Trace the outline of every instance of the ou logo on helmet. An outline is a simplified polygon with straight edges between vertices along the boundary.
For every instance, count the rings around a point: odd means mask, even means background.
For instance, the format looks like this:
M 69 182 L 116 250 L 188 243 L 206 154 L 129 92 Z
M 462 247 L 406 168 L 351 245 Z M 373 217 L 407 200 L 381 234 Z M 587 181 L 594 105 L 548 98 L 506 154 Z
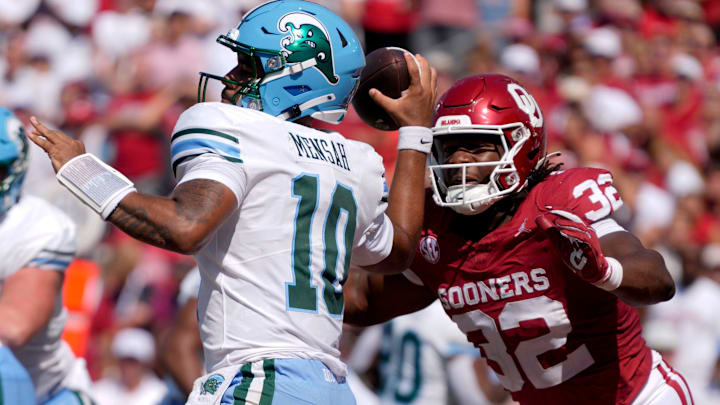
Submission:
M 539 128 L 543 126 L 543 117 L 540 109 L 534 98 L 522 87 L 516 83 L 509 83 L 507 89 L 508 91 L 515 101 L 520 109 L 529 116 L 531 125 L 534 127 Z

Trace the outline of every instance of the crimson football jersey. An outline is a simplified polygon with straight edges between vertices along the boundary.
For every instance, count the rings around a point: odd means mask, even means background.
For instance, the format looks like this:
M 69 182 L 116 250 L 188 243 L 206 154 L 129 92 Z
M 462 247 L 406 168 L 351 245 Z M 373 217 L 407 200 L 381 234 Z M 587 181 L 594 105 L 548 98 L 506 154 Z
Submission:
M 554 173 L 533 188 L 510 220 L 478 241 L 465 239 L 449 231 L 453 211 L 435 206 L 431 201 L 426 205 L 425 221 L 416 256 L 411 268 L 424 284 L 437 294 L 447 313 L 488 360 L 504 387 L 522 404 L 629 404 L 644 386 L 651 368 L 651 353 L 641 335 L 640 319 L 636 311 L 613 295 L 584 281 L 567 268 L 548 238 L 534 223 L 544 206 L 573 212 L 588 224 L 599 224 L 623 204 L 606 170 L 581 168 Z

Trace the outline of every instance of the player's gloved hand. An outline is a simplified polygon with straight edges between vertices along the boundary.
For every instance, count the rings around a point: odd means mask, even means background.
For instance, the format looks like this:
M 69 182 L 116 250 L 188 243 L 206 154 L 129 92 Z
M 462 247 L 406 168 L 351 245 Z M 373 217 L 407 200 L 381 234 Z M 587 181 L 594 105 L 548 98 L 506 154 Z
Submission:
M 535 221 L 541 230 L 546 233 L 560 253 L 565 264 L 574 272 L 584 280 L 599 287 L 609 289 L 604 287 L 610 278 L 612 271 L 610 262 L 602 253 L 599 240 L 594 230 L 574 214 L 566 211 L 546 207 L 547 211 L 536 217 Z

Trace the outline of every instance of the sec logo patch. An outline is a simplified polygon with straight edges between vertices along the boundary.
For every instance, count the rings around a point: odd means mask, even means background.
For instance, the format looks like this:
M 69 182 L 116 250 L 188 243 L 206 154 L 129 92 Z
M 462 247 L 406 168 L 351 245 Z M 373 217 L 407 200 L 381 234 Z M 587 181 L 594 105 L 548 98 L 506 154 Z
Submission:
M 439 260 L 440 252 L 439 245 L 436 235 L 430 234 L 421 238 L 418 248 L 421 254 L 429 263 L 436 264 Z

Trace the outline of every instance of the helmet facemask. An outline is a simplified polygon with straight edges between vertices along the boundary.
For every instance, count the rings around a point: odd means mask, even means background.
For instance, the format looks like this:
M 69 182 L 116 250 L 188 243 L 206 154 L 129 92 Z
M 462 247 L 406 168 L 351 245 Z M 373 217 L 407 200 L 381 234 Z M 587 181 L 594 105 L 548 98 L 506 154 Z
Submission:
M 237 90 L 230 101 L 235 105 L 256 110 L 263 110 L 263 105 L 260 90 L 261 85 L 274 73 L 281 72 L 286 68 L 287 62 L 282 52 L 272 50 L 256 48 L 237 41 L 231 37 L 237 37 L 237 29 L 233 29 L 226 35 L 220 35 L 215 42 L 227 47 L 239 55 L 239 59 L 247 59 L 252 71 L 251 76 L 242 82 L 225 77 L 204 72 L 200 72 L 200 82 L 198 86 L 198 102 L 204 102 L 206 98 L 207 86 L 210 79 L 218 80 L 226 85 L 234 86 Z
M 525 185 L 520 182 L 520 176 L 515 165 L 514 159 L 524 144 L 530 137 L 530 133 L 522 123 L 512 123 L 504 125 L 472 125 L 437 127 L 433 129 L 434 141 L 432 153 L 429 157 L 430 178 L 433 191 L 433 198 L 436 204 L 440 206 L 448 207 L 463 215 L 476 215 L 485 211 L 496 202 L 509 194 L 516 192 L 522 189 Z M 448 156 L 444 156 L 443 145 L 447 136 L 469 134 L 494 137 L 501 151 L 500 160 L 494 161 L 463 163 L 444 163 Z M 485 182 L 480 184 L 468 183 L 467 171 L 472 167 L 494 167 Z M 461 170 L 461 184 L 448 185 L 449 176 L 458 169 Z M 513 146 L 509 148 L 508 137 L 513 140 Z

